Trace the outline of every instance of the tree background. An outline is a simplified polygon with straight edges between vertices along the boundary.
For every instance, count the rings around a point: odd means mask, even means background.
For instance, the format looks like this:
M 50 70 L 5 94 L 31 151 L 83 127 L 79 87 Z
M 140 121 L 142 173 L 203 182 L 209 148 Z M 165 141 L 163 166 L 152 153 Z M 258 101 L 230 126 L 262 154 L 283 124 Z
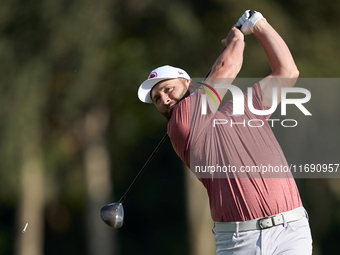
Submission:
M 196 0 L 145 0 L 96 0 L 51 1 L 33 0 L 3 0 L 0 9 L 0 187 L 0 254 L 35 255 L 74 254 L 199 254 L 198 250 L 210 247 L 214 240 L 209 231 L 213 225 L 206 207 L 206 196 L 201 186 L 197 186 L 197 180 L 191 179 L 167 140 L 135 188 L 124 203 L 125 221 L 123 228 L 115 230 L 108 227 L 100 220 L 99 211 L 103 205 L 119 199 L 166 131 L 166 121 L 153 106 L 140 103 L 137 97 L 138 87 L 156 67 L 167 64 L 183 68 L 193 77 L 204 77 L 223 48 L 220 41 L 246 9 L 259 10 L 282 36 L 290 48 L 300 71 L 300 77 L 337 78 L 340 64 L 338 41 L 340 1 L 302 0 L 268 1 Z M 339 130 L 339 82 L 335 79 L 330 86 L 327 79 L 322 79 L 319 86 L 313 87 L 310 108 L 313 113 L 311 122 L 301 120 L 301 126 L 293 130 L 274 129 L 289 162 L 310 163 L 310 158 L 319 159 L 318 163 L 338 163 L 340 135 Z M 297 181 L 304 204 L 309 213 L 314 243 L 314 254 L 338 254 L 340 230 L 340 180 L 335 178 L 310 179 L 302 178 Z M 264 52 L 253 36 L 247 36 L 245 58 L 240 77 L 264 77 L 271 71 Z M 200 254 L 213 254 L 213 249 Z M 28 222 L 26 234 L 21 232 Z

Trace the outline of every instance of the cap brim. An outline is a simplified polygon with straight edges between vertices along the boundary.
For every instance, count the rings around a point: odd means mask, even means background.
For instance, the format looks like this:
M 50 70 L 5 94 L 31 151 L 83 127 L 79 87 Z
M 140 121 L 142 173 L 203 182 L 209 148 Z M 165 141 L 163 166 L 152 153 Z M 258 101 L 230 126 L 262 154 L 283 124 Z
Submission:
M 157 78 L 149 79 L 143 82 L 140 86 L 138 92 L 138 96 L 141 101 L 145 103 L 153 103 L 150 93 L 152 89 L 158 82 L 169 79 L 174 79 L 173 77 L 169 78 L 165 77 L 160 77 L 162 78 Z

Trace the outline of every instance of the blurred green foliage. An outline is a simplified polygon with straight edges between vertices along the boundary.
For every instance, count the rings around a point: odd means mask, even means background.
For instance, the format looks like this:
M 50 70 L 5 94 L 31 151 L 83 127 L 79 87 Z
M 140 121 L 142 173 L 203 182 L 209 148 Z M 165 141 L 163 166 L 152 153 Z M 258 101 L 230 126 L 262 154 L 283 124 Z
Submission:
M 338 77 L 340 64 L 338 38 L 340 19 L 338 12 L 340 1 L 302 0 L 261 1 L 203 0 L 144 0 L 97 0 L 56 0 L 52 1 L 32 0 L 3 0 L 0 9 L 0 82 L 0 254 L 12 254 L 15 249 L 16 216 L 20 197 L 20 171 L 22 164 L 23 143 L 28 140 L 35 141 L 34 134 L 38 136 L 37 144 L 43 153 L 42 157 L 46 189 L 44 254 L 88 254 L 85 221 L 87 194 L 84 173 L 84 135 L 82 128 L 84 117 L 93 107 L 104 106 L 110 110 L 110 124 L 106 134 L 108 149 L 110 154 L 114 201 L 118 200 L 143 164 L 166 130 L 166 121 L 152 106 L 140 103 L 137 97 L 137 89 L 140 83 L 145 80 L 151 70 L 165 64 L 181 67 L 193 77 L 204 77 L 222 50 L 221 40 L 246 9 L 259 10 L 284 38 L 291 50 L 300 71 L 300 77 Z M 124 205 L 126 210 L 125 225 L 118 233 L 118 254 L 188 254 L 187 230 L 185 216 L 185 203 L 182 164 L 173 151 L 168 140 Z M 316 254 L 337 254 L 340 222 L 340 193 L 338 180 L 298 179 L 298 184 L 306 207 L 310 214 Z M 263 77 L 271 71 L 265 55 L 255 38 L 248 36 L 246 42 L 244 65 L 239 77 Z M 334 116 L 330 129 L 335 133 L 334 142 L 339 144 L 339 134 L 336 130 L 340 120 Z M 289 143 L 289 138 L 278 132 L 278 139 Z M 328 217 L 325 225 L 319 224 L 324 215 Z M 329 119 L 324 119 L 324 125 L 328 125 Z

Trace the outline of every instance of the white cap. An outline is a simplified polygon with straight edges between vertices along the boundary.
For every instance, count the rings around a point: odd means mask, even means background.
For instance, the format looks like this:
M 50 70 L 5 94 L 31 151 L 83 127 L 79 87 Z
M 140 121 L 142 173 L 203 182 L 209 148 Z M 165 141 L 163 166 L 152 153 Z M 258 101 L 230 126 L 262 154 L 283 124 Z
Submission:
M 140 86 L 138 92 L 138 96 L 141 101 L 147 103 L 153 103 L 150 93 L 153 87 L 159 82 L 163 80 L 179 78 L 184 78 L 188 80 L 190 80 L 190 76 L 183 70 L 178 68 L 167 65 L 166 65 L 156 69 L 151 72 L 147 80 L 144 81 Z

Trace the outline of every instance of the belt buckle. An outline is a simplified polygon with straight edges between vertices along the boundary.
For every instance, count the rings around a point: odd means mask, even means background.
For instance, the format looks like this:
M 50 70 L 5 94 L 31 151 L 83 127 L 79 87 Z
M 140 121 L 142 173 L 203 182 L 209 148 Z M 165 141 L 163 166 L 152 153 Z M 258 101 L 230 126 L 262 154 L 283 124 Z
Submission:
M 258 221 L 260 229 L 265 229 L 270 228 L 274 226 L 273 218 L 271 217 L 267 217 L 269 218 L 263 218 Z

